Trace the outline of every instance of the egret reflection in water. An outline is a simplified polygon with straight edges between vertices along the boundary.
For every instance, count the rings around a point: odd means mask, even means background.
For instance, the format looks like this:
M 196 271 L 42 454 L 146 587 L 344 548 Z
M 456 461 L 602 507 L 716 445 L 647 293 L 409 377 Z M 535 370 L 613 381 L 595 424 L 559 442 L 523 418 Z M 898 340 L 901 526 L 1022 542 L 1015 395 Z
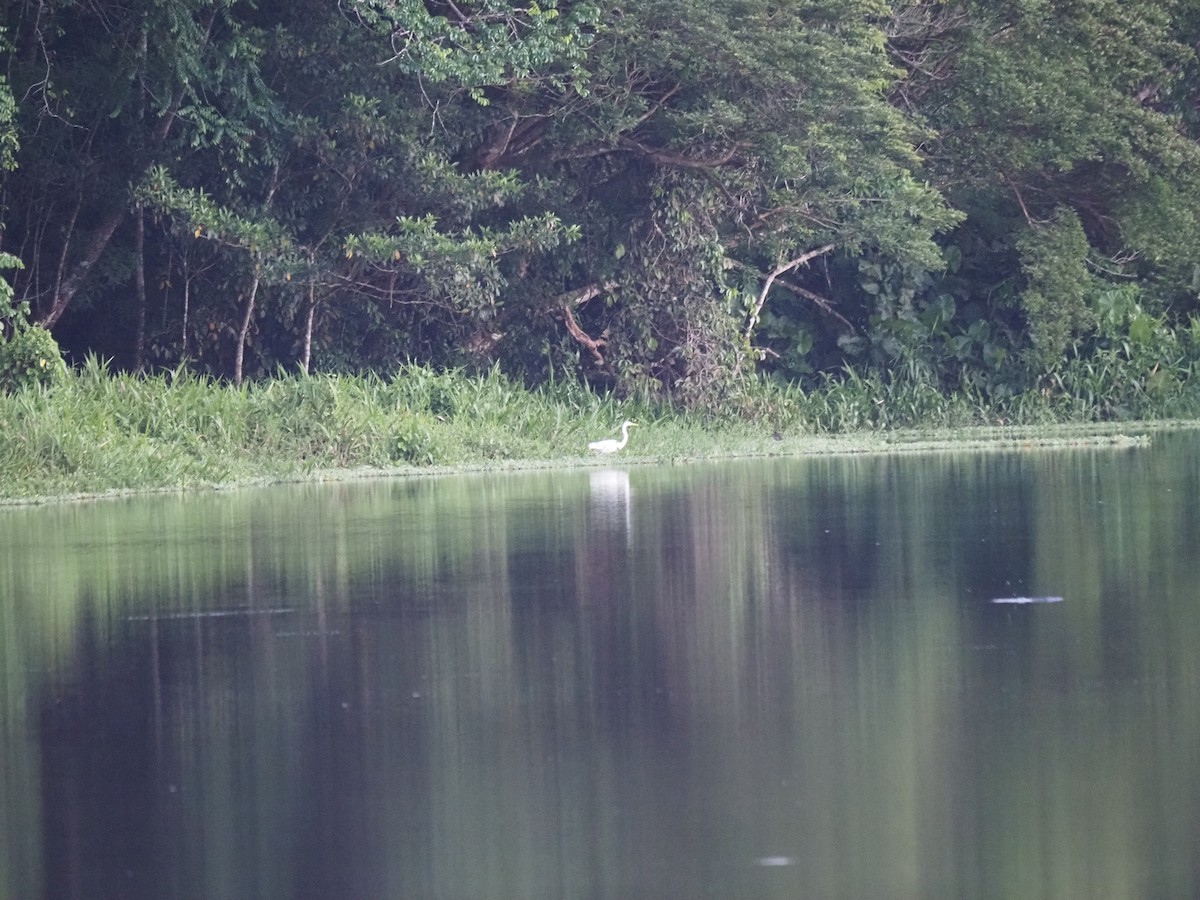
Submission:
M 630 541 L 632 533 L 631 498 L 628 471 L 613 469 L 603 469 L 590 473 L 591 516 L 596 522 L 610 528 L 622 528 Z

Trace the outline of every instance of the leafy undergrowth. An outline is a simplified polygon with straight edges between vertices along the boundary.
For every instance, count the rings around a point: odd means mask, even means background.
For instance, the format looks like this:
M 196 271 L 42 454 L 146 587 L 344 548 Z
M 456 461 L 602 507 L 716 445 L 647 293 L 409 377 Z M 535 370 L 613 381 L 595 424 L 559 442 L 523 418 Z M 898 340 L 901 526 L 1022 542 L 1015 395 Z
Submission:
M 116 375 L 94 360 L 50 386 L 35 386 L 0 395 L 0 500 L 12 502 L 123 492 L 174 490 L 391 472 L 581 465 L 589 461 L 587 442 L 614 435 L 625 417 L 639 422 L 622 457 L 628 461 L 668 461 L 712 457 L 877 451 L 944 446 L 1116 439 L 1139 430 L 1127 424 L 1098 424 L 1074 408 L 1068 416 L 1048 402 L 994 409 L 962 397 L 946 398 L 924 389 L 900 389 L 853 377 L 811 394 L 761 383 L 734 410 L 687 414 L 648 400 L 597 395 L 575 384 L 560 384 L 530 392 L 495 371 L 479 375 L 407 367 L 388 380 L 373 376 L 288 376 L 238 387 L 179 371 L 154 376 Z

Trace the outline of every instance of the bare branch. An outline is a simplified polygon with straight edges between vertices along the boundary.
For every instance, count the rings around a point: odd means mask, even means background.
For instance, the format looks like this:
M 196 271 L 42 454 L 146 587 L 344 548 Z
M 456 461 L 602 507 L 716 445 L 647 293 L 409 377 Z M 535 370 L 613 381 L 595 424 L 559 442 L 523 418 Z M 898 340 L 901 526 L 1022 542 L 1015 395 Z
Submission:
M 654 116 L 666 103 L 671 97 L 681 89 L 681 83 L 676 83 L 652 104 L 633 124 L 629 130 L 632 131 Z
M 735 142 L 722 156 L 711 158 L 694 158 L 668 151 L 648 147 L 630 137 L 621 137 L 621 144 L 626 147 L 637 150 L 659 164 L 684 168 L 707 170 L 719 168 L 731 162 L 739 151 L 743 150 L 748 145 L 744 142 Z
M 814 303 L 824 312 L 838 321 L 852 334 L 855 330 L 853 324 L 835 308 L 829 299 L 805 288 L 780 279 L 777 284 Z
M 526 153 L 537 145 L 544 137 L 548 116 L 542 114 L 524 115 L 514 112 L 510 124 L 498 123 L 490 129 L 491 135 L 490 140 L 476 151 L 477 166 L 481 169 L 499 169 L 506 161 Z
M 593 283 L 582 288 L 561 294 L 554 298 L 556 305 L 571 336 L 589 351 L 597 365 L 605 371 L 610 371 L 601 351 L 607 342 L 606 337 L 592 338 L 580 327 L 572 311 L 572 307 L 581 307 L 596 297 L 612 291 L 619 285 L 615 281 Z
M 809 251 L 787 262 L 782 263 L 769 273 L 756 301 L 755 305 L 748 319 L 745 334 L 746 339 L 749 340 L 757 323 L 769 292 L 776 279 L 781 275 L 791 270 L 831 251 L 835 248 L 835 244 L 830 243 Z
M 607 342 L 603 337 L 593 339 L 580 327 L 574 317 L 569 304 L 563 303 L 560 308 L 563 319 L 569 333 L 583 346 L 590 352 L 596 364 L 602 368 L 606 368 L 606 364 L 600 349 L 605 346 Z
M 452 0 L 444 0 L 454 13 L 457 19 L 459 24 L 465 27 L 470 24 L 470 20 Z
M 618 282 L 594 283 L 583 288 L 561 295 L 556 298 L 560 305 L 570 304 L 579 308 L 596 297 L 614 290 L 618 287 Z
M 1033 225 L 1034 221 L 1030 214 L 1017 184 L 1006 174 L 1002 173 L 1001 177 L 1009 186 L 1022 211 L 1024 217 L 1028 225 Z

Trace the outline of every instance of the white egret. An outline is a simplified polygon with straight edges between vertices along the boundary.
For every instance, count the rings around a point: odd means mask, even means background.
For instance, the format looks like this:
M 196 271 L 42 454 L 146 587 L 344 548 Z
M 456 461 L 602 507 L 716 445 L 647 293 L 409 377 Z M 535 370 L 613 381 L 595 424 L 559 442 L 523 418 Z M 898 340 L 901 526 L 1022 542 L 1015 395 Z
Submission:
M 624 448 L 628 440 L 628 429 L 637 425 L 637 423 L 631 420 L 625 420 L 622 424 L 621 428 L 622 440 L 610 439 L 605 439 L 589 443 L 588 448 L 593 451 L 604 454 L 609 454 L 614 453 Z

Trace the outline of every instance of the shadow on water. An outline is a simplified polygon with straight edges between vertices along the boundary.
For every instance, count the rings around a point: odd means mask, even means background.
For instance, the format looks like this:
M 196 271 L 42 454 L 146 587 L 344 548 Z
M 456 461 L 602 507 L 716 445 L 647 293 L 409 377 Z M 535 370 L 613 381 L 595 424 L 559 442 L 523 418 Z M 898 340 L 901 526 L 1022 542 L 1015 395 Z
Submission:
M 1194 896 L 1200 888 L 1194 852 L 1200 815 L 1200 603 L 1198 437 L 1179 433 L 1137 448 L 817 459 L 370 482 L 0 512 L 0 854 L 0 897 L 497 898 Z

